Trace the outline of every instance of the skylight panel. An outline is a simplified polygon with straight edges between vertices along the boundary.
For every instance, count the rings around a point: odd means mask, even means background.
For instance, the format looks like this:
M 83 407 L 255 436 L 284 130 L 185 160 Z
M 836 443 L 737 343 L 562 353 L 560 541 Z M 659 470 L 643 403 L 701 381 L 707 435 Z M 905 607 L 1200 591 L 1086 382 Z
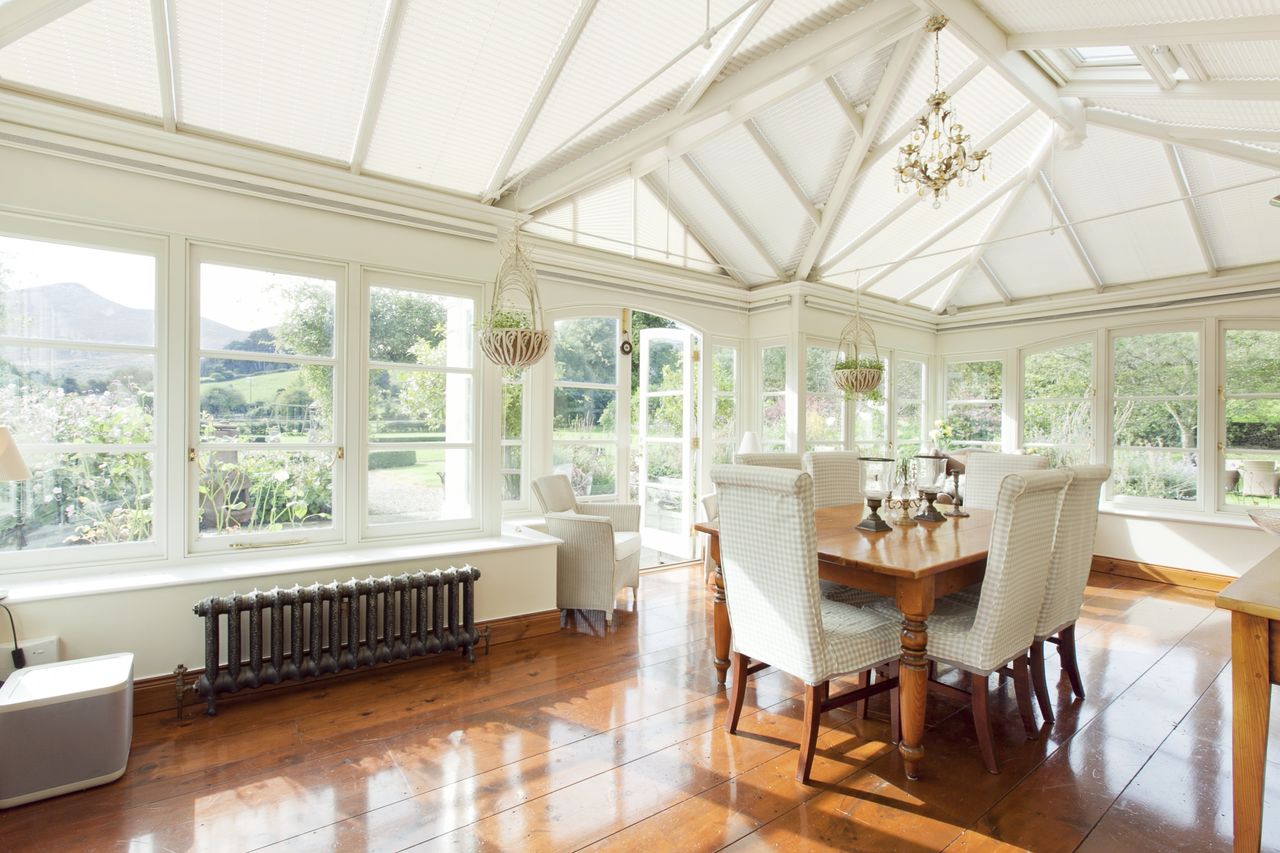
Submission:
M 810 200 L 816 204 L 824 202 L 828 196 L 854 138 L 853 130 L 841 109 L 825 85 L 819 84 L 809 88 L 763 112 L 755 120 L 762 134 L 773 147 Z
M 39 28 L 0 51 L 0 78 L 24 85 L 51 91 L 67 97 L 151 116 L 160 116 L 160 91 L 149 0 L 94 0 Z
M 371 73 L 386 15 L 387 0 L 356 0 L 318 5 L 304 0 L 219 0 L 174 0 L 177 51 L 179 122 L 215 132 L 345 162 L 349 160 L 369 87 Z
M 1094 66 L 1114 66 L 1135 65 L 1139 64 L 1138 58 L 1128 46 L 1096 46 L 1071 48 L 1070 52 L 1073 58 L 1081 65 Z

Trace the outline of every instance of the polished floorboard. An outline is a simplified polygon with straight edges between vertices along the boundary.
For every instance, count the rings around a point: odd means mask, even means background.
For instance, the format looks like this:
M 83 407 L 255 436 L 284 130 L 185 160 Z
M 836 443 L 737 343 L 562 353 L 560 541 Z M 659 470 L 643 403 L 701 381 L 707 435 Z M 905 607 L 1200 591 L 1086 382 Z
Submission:
M 868 721 L 839 710 L 825 718 L 811 787 L 793 780 L 802 707 L 799 682 L 771 669 L 750 683 L 739 737 L 725 731 L 725 693 L 716 687 L 710 652 L 711 600 L 698 566 L 644 574 L 638 604 L 626 601 L 609 629 L 599 614 L 571 613 L 559 634 L 497 646 L 473 665 L 452 657 L 226 703 L 214 719 L 198 714 L 179 725 L 168 713 L 138 717 L 128 772 L 117 783 L 0 813 L 0 850 L 230 850 L 799 850 L 1229 850 L 1231 846 L 1229 618 L 1213 607 L 1211 593 L 1095 574 L 1076 634 L 1088 699 L 1074 701 L 1053 656 L 1048 663 L 1058 722 L 1025 740 L 1010 683 L 997 686 L 992 705 L 1001 775 L 983 770 L 966 707 L 931 698 L 923 778 L 910 783 L 888 738 L 886 697 L 876 697 Z M 1271 767 L 1263 847 L 1280 849 L 1280 768 Z M 1269 762 L 1280 762 L 1280 735 L 1272 734 Z

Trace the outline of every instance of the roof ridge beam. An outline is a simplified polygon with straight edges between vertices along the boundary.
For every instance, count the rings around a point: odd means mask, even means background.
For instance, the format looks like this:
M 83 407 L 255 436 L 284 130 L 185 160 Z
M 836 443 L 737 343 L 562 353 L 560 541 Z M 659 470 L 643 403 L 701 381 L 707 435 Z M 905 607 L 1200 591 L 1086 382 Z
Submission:
M 1142 44 L 1190 44 L 1268 40 L 1280 40 L 1280 15 L 1255 16 L 1226 18 L 1218 20 L 1176 22 L 1148 25 L 1123 26 L 1017 33 L 1009 33 L 1006 46 L 1012 50 L 1022 50 Z
M 1171 88 L 1163 88 L 1158 81 L 1082 80 L 1068 83 L 1059 90 L 1063 96 L 1094 100 L 1110 98 L 1122 98 L 1182 100 L 1210 100 L 1231 101 L 1242 100 L 1273 101 L 1280 100 L 1280 81 L 1256 80 L 1212 80 L 1203 82 L 1183 81 L 1174 83 Z
M 1181 158 L 1173 144 L 1165 143 L 1163 147 L 1176 185 L 1182 197 L 1183 206 L 1196 239 L 1207 273 L 1211 277 L 1217 277 L 1218 267 L 1204 230 Z
M 743 42 L 770 7 L 775 0 L 756 0 L 754 7 L 739 22 L 738 28 L 722 44 L 717 47 L 707 63 L 671 111 L 676 116 L 684 115 L 698 103 L 709 88 L 737 52 Z
M 774 147 L 769 142 L 752 118 L 744 123 L 744 127 L 777 172 L 811 220 L 816 224 L 821 221 L 821 213 L 805 193 L 784 163 Z
M 6 47 L 33 32 L 86 4 L 89 0 L 8 0 L 0 5 L 0 48 Z
M 386 11 L 354 143 L 349 167 L 352 174 L 359 174 L 366 158 L 374 129 L 382 103 L 407 7 L 407 0 L 390 0 Z
M 924 30 L 918 30 L 898 42 L 868 108 L 864 121 L 864 133 L 855 139 L 843 162 L 832 189 L 822 208 L 822 217 L 806 245 L 795 273 L 795 279 L 807 279 L 839 216 L 878 130 L 909 72 L 911 63 L 924 39 Z
M 519 209 L 526 212 L 540 209 L 630 168 L 634 176 L 644 175 L 656 167 L 823 79 L 858 55 L 890 43 L 919 28 L 924 17 L 909 0 L 880 0 L 845 16 L 710 85 L 701 99 L 682 116 L 667 113 L 549 173 L 523 183 Z M 498 205 L 516 210 L 516 200 L 508 193 Z
M 1161 142 L 1172 142 L 1188 149 L 1200 151 L 1211 155 L 1224 157 L 1275 170 L 1280 170 L 1280 153 L 1238 144 L 1228 141 L 1216 141 L 1178 136 L 1181 132 L 1195 130 L 1177 125 L 1167 125 L 1148 119 L 1090 106 L 1085 113 L 1089 123 Z
M 690 155 L 686 154 L 681 158 L 687 167 L 708 194 L 742 233 L 751 245 L 769 265 L 779 281 L 785 280 L 787 276 L 765 245 L 760 237 L 753 229 L 724 198 L 703 172 Z
M 1101 293 L 1106 288 L 1099 274 L 1084 246 L 1074 226 L 1068 217 L 1045 173 L 1041 170 L 1038 174 L 1038 184 L 1050 206 L 1053 213 L 1058 219 L 1064 229 L 1072 250 L 1084 269 L 1095 291 Z

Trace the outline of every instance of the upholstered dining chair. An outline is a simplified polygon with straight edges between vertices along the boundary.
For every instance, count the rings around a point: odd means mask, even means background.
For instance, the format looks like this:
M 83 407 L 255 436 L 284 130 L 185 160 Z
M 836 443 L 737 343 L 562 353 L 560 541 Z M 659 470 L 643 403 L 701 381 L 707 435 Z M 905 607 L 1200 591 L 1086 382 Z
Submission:
M 556 603 L 559 610 L 579 609 L 604 611 L 606 622 L 611 622 L 618 591 L 630 587 L 633 597 L 637 594 L 641 543 L 639 530 L 640 510 L 639 504 L 609 503 L 578 504 L 568 477 L 564 475 L 550 475 L 534 479 L 532 490 L 545 515 L 548 533 L 562 541 L 557 550 L 557 578 Z
M 1025 471 L 1004 476 L 999 487 L 985 574 L 976 606 L 951 599 L 941 599 L 928 621 L 928 659 L 969 673 L 969 691 L 930 680 L 931 691 L 970 702 L 982 759 L 989 772 L 998 773 L 988 710 L 988 678 L 994 672 L 1012 674 L 1023 725 L 1029 737 L 1036 736 L 1027 653 L 1033 641 L 1046 588 L 1060 506 L 1072 473 L 1065 469 L 1046 471 Z M 870 608 L 885 613 L 880 605 Z
M 860 502 L 864 499 L 863 474 L 859 453 L 850 451 L 813 451 L 803 455 L 803 469 L 812 475 L 814 486 L 814 501 L 817 508 L 840 506 Z
M 1034 454 L 1013 454 L 980 452 L 969 455 L 966 462 L 965 481 L 963 492 L 963 503 L 968 508 L 995 509 L 1001 479 L 1009 473 L 1048 468 L 1048 457 Z
M 1066 673 L 1076 697 L 1085 698 L 1085 692 L 1078 667 L 1075 642 L 1075 624 L 1081 611 L 1093 557 L 1101 486 L 1111 476 L 1111 469 L 1103 464 L 1070 467 L 1072 478 L 1064 495 L 1057 525 L 1045 594 L 1030 651 L 1031 677 L 1042 715 L 1047 723 L 1054 720 L 1045 673 L 1044 642 L 1057 642 L 1061 670 Z
M 803 466 L 801 453 L 771 452 L 767 453 L 736 453 L 733 458 L 734 464 L 770 467 L 797 470 L 802 470 Z
M 718 520 L 719 514 L 718 496 L 714 493 L 704 496 L 700 501 L 704 520 L 708 522 L 714 522 Z M 704 585 L 711 576 L 715 568 L 708 543 L 710 538 L 705 534 L 699 534 L 703 541 Z
M 808 784 L 822 713 L 898 687 L 896 677 L 871 685 L 859 678 L 859 686 L 832 697 L 829 692 L 829 679 L 845 673 L 860 673 L 897 660 L 900 642 L 897 621 L 872 611 L 824 599 L 819 595 L 817 547 L 812 481 L 808 473 L 738 465 L 716 465 L 710 472 L 719 497 L 721 558 L 728 611 L 733 628 L 732 685 L 728 730 L 736 733 L 744 699 L 747 674 L 771 665 L 805 682 L 805 708 L 796 778 Z

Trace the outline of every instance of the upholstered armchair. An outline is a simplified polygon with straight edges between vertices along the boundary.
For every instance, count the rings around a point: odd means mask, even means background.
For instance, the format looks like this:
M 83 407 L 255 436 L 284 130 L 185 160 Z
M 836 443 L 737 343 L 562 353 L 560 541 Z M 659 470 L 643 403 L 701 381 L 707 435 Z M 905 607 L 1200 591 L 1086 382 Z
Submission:
M 531 488 L 545 515 L 548 533 L 561 541 L 557 553 L 557 607 L 562 610 L 575 609 L 604 611 L 606 622 L 611 622 L 617 593 L 624 587 L 630 587 L 634 598 L 637 592 L 641 542 L 639 530 L 640 508 L 638 504 L 593 503 L 579 505 L 568 477 L 563 475 L 551 475 L 535 479 Z

